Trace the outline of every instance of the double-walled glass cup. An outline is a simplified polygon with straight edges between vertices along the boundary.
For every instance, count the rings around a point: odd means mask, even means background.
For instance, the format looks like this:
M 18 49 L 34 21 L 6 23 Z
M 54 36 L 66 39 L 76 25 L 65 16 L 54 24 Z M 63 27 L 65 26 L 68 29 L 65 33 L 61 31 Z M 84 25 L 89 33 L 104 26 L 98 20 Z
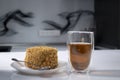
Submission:
M 68 34 L 67 44 L 69 53 L 69 59 L 70 71 L 73 72 L 81 72 L 79 73 L 84 72 L 88 72 L 88 68 L 90 63 L 91 57 L 92 52 L 94 48 L 94 37 L 93 32 L 85 31 L 69 31 Z

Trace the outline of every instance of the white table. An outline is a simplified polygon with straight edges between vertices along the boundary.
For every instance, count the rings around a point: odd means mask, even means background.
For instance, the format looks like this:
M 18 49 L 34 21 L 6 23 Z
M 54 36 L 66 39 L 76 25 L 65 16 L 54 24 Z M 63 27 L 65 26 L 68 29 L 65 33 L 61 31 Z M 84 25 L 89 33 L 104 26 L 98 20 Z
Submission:
M 11 58 L 17 58 L 23 60 L 25 56 L 25 52 L 1 52 L 0 55 L 0 80 L 120 80 L 120 50 L 97 50 L 93 52 L 90 66 L 90 70 L 89 74 L 84 75 L 80 74 L 69 74 L 69 75 L 65 72 L 50 76 L 31 75 L 29 75 L 19 74 L 15 69 L 10 66 L 10 64 L 14 61 L 11 61 Z M 67 62 L 68 60 L 68 55 L 67 51 L 60 51 L 58 52 L 59 60 L 62 60 Z

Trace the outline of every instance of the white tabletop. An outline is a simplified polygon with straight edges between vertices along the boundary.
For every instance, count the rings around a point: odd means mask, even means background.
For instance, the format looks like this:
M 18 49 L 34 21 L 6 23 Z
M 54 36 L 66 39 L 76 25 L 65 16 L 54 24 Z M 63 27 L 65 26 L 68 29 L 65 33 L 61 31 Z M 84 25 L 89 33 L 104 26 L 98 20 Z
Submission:
M 58 80 L 56 79 L 61 80 L 120 80 L 120 50 L 97 50 L 95 51 L 94 51 L 92 55 L 90 67 L 90 71 L 89 74 L 68 74 L 65 72 L 63 72 L 49 76 L 47 75 L 48 76 L 34 75 L 28 75 L 17 73 L 19 72 L 15 70 L 15 69 L 11 67 L 11 63 L 13 63 L 13 61 L 11 61 L 11 58 L 17 58 L 23 60 L 24 60 L 25 54 L 25 52 L 1 52 L 0 55 L 0 80 Z M 68 61 L 68 52 L 66 51 L 60 51 L 58 52 L 59 60 L 62 60 L 66 62 Z

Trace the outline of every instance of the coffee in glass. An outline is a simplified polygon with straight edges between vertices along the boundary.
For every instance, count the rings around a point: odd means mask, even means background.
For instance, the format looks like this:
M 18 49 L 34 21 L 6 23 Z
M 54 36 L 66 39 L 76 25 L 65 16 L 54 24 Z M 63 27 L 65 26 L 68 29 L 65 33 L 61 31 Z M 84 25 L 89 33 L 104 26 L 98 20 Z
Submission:
M 69 31 L 68 34 L 68 39 L 67 43 L 69 52 L 69 59 L 70 67 L 71 71 L 80 72 L 86 72 L 89 66 L 91 57 L 91 54 L 93 50 L 94 41 L 93 38 L 93 32 L 79 31 Z

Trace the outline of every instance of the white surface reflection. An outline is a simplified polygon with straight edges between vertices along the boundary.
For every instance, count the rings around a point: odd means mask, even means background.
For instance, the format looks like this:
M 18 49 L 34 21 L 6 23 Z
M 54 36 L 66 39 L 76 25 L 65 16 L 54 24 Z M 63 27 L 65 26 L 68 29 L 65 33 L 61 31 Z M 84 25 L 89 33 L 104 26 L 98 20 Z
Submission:
M 18 71 L 11 71 L 13 72 L 8 71 L 10 72 L 6 71 L 7 72 L 0 71 L 1 75 L 0 73 L 0 77 L 1 79 L 0 80 L 120 80 L 120 70 L 91 70 L 89 73 L 85 74 L 78 73 L 80 74 L 76 73 L 72 73 L 68 74 L 67 72 L 63 72 L 54 74 L 49 74 L 35 75 L 29 75 L 17 72 Z
M 89 74 L 85 74 L 75 73 L 71 73 L 69 76 L 69 80 L 90 80 L 90 78 Z
M 111 77 L 119 77 L 120 79 L 120 70 L 93 70 L 90 72 L 90 76 L 98 76 Z
M 53 74 L 49 74 L 35 75 L 29 75 L 16 72 L 14 73 L 13 74 L 10 78 L 10 80 L 68 80 L 68 76 L 66 72 L 64 72 Z

